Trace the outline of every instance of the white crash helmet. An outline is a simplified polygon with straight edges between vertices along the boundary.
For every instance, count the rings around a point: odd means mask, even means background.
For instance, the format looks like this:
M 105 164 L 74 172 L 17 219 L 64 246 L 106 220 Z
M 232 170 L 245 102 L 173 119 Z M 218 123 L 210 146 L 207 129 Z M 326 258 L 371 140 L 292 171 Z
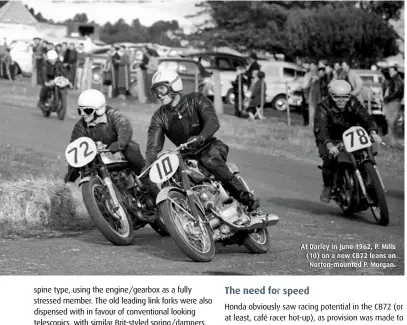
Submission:
M 105 97 L 101 91 L 94 89 L 90 89 L 83 91 L 80 95 L 78 99 L 78 112 L 80 115 L 82 111 L 88 115 L 93 115 L 95 114 L 99 116 L 105 114 L 106 110 L 106 101 Z
M 165 95 L 170 92 L 175 93 L 180 93 L 183 89 L 183 83 L 177 72 L 173 70 L 168 69 L 166 70 L 159 70 L 153 75 L 152 80 L 151 91 L 157 96 L 158 93 Z M 164 89 L 167 88 L 167 91 Z M 164 86 L 166 87 L 159 87 Z
M 47 53 L 47 59 L 51 61 L 57 60 L 58 59 L 58 55 L 56 51 L 54 50 L 49 50 Z

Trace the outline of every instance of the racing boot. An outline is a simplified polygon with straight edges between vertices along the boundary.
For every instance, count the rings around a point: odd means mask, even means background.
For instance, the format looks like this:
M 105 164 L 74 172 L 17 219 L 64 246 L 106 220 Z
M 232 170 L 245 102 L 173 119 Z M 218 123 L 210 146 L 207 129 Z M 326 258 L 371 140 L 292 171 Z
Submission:
M 324 183 L 322 191 L 320 197 L 320 199 L 322 202 L 329 203 L 331 199 L 332 185 L 332 177 L 331 173 L 325 170 L 324 170 L 322 174 L 323 178 L 323 183 Z
M 247 206 L 249 212 L 255 211 L 260 205 L 260 200 L 252 195 L 252 193 L 248 192 L 244 187 L 240 180 L 234 175 L 233 174 L 233 178 L 227 183 L 229 184 L 224 184 L 225 188 L 229 191 L 230 195 L 232 196 L 243 205 Z
M 327 184 L 324 184 L 323 187 L 320 197 L 320 199 L 322 202 L 329 203 L 331 199 L 331 196 L 332 186 Z

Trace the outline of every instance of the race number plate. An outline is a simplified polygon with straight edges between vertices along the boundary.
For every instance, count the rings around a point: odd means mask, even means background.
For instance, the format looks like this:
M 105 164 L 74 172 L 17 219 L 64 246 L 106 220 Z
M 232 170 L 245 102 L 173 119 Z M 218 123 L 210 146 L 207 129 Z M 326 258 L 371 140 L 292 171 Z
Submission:
M 179 157 L 175 154 L 167 154 L 162 156 L 154 162 L 150 170 L 149 175 L 151 181 L 158 184 L 162 183 L 166 181 L 174 175 L 178 168 L 179 164 Z
M 97 153 L 97 148 L 95 142 L 91 139 L 87 137 L 81 137 L 69 144 L 66 149 L 65 154 L 66 159 L 69 165 L 73 167 L 78 168 L 82 167 L 90 163 L 95 157 Z
M 343 141 L 347 152 L 352 152 L 366 148 L 371 146 L 370 136 L 368 134 L 365 129 L 359 126 L 355 126 L 350 128 L 343 133 Z

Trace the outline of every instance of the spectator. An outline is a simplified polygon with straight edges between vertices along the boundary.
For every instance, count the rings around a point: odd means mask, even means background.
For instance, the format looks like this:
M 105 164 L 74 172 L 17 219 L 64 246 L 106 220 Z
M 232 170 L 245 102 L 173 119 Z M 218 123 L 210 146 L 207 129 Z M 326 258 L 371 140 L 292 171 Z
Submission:
M 48 51 L 48 42 L 45 40 L 43 40 L 42 45 L 42 50 L 43 60 L 47 60 L 47 55 L 46 55 Z
M 68 48 L 68 46 L 67 42 L 63 42 L 62 45 L 61 52 L 64 59 L 65 55 L 65 54 Z
M 326 67 L 324 66 L 319 65 L 318 69 L 319 83 L 320 88 L 321 100 L 322 100 L 328 96 L 329 95 L 328 88 L 329 90 L 328 83 L 329 85 L 328 80 L 326 72 Z
M 126 99 L 126 95 L 130 88 L 130 74 L 129 67 L 130 63 L 129 58 L 125 50 L 125 46 L 122 45 L 116 53 L 112 56 L 114 71 L 114 77 L 116 84 L 115 95 L 124 100 Z
M 253 78 L 253 71 L 258 71 L 260 70 L 260 66 L 257 61 L 257 54 L 254 52 L 253 51 L 250 55 L 249 60 L 249 65 L 246 73 L 248 85 L 249 89 L 250 88 Z
M 62 62 L 63 62 L 62 44 L 57 44 L 55 47 L 55 51 L 56 51 L 58 55 L 58 59 Z
M 363 87 L 363 82 L 360 76 L 359 76 L 352 70 L 350 68 L 346 61 L 342 61 L 342 69 L 337 77 L 334 77 L 333 80 L 345 80 L 351 84 L 352 90 L 351 95 L 357 97 L 361 104 L 364 105 L 364 102 L 362 97 L 361 94 Z
M 321 100 L 320 81 L 320 79 L 317 65 L 313 62 L 310 65 L 310 73 L 307 87 L 309 88 L 308 101 L 308 117 L 309 115 L 308 123 L 310 120 L 312 124 L 314 119 L 314 115 L 316 108 L 318 104 Z
M 394 145 L 395 143 L 395 136 L 393 128 L 396 119 L 400 111 L 401 106 L 401 102 L 404 96 L 404 83 L 399 74 L 397 66 L 391 66 L 389 69 L 390 79 L 387 87 L 385 91 L 384 99 L 384 113 L 386 117 L 389 127 L 388 132 L 390 139 L 390 143 Z
M 6 75 L 4 59 L 6 55 L 7 51 L 7 47 L 6 38 L 4 38 L 4 42 L 3 45 L 0 45 L 0 77 L 2 78 Z
M 333 64 L 327 63 L 325 66 L 325 71 L 327 79 L 328 84 L 333 80 L 334 76 L 334 71 L 332 65 Z
M 63 64 L 65 68 L 67 71 L 69 81 L 74 85 L 75 83 L 76 77 L 77 57 L 77 51 L 76 51 L 74 43 L 70 43 L 68 48 L 65 53 L 64 58 Z
M 88 55 L 84 50 L 84 44 L 80 43 L 78 47 L 77 53 L 76 70 L 75 88 L 80 90 L 83 91 L 85 87 L 86 76 L 85 75 L 85 62 L 88 56 Z
M 237 67 L 237 74 L 236 78 L 234 82 L 232 82 L 234 98 L 235 98 L 235 116 L 240 117 L 244 111 L 243 110 L 244 91 L 244 87 L 245 83 L 247 86 L 247 78 L 245 74 L 245 68 L 244 66 L 241 66 Z M 239 77 L 241 79 L 240 98 L 239 95 Z M 239 104 L 241 101 L 241 105 Z
M 12 73 L 13 69 L 12 66 L 14 63 L 12 60 L 10 53 L 10 49 L 8 48 L 7 48 L 4 55 L 3 54 L 4 69 L 4 73 L 3 77 L 4 77 L 11 81 L 14 79 Z
M 111 47 L 108 53 L 108 57 L 106 61 L 106 65 L 104 66 L 103 73 L 103 84 L 107 86 L 108 86 L 108 98 L 112 98 L 113 94 L 113 89 L 117 87 L 116 86 L 114 76 L 114 70 L 112 62 L 112 58 L 116 52 L 116 50 L 114 47 Z
M 32 55 L 33 60 L 32 79 L 32 85 L 42 85 L 42 68 L 44 60 L 43 55 L 43 49 L 41 45 L 41 40 L 38 36 L 34 38 L 34 43 Z
M 137 71 L 138 89 L 138 99 L 140 103 L 145 103 L 148 98 L 149 102 L 151 100 L 151 96 L 149 95 L 150 91 L 147 87 L 152 82 L 147 79 L 149 79 L 147 75 L 147 68 L 150 58 L 148 48 L 146 45 L 143 50 L 141 61 L 139 64 Z
M 334 72 L 334 77 L 336 78 L 341 74 L 342 70 L 341 66 L 339 62 L 335 62 L 334 65 L 334 69 L 333 74 Z
M 266 74 L 262 71 L 258 71 L 257 73 L 253 73 L 253 77 L 252 84 L 249 91 L 250 97 L 249 107 L 247 110 L 250 119 L 254 119 L 254 115 L 257 111 L 257 109 L 255 109 L 265 103 L 267 86 L 264 80 Z M 259 119 L 263 119 L 262 115 L 261 117 L 260 115 Z M 262 92 L 262 86 L 263 88 L 263 93 Z M 262 99 L 262 93 L 263 97 Z

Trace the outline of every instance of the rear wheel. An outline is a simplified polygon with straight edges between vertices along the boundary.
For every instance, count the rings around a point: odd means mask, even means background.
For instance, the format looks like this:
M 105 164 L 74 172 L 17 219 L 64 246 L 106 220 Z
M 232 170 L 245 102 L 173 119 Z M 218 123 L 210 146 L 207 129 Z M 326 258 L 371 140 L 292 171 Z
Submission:
M 288 104 L 287 100 L 285 95 L 279 95 L 275 97 L 272 102 L 272 106 L 275 110 L 283 112 L 287 110 Z
M 254 231 L 250 233 L 245 233 L 244 237 L 243 244 L 249 251 L 255 254 L 262 254 L 267 253 L 270 248 L 269 233 L 267 228 L 261 228 Z M 241 176 L 238 172 L 235 176 L 239 179 L 243 186 L 249 193 L 254 193 L 249 187 L 245 180 Z
M 367 176 L 366 185 L 369 197 L 375 202 L 375 206 L 371 206 L 371 210 L 374 217 L 375 217 L 376 221 L 379 225 L 386 226 L 389 224 L 389 213 L 386 199 L 384 191 L 377 173 L 375 169 L 371 163 L 368 162 L 364 164 L 364 168 Z
M 131 244 L 134 236 L 134 232 L 131 218 L 121 200 L 120 194 L 113 185 L 119 202 L 119 209 L 113 213 L 113 201 L 106 187 L 104 186 L 99 178 L 95 177 L 82 186 L 82 193 L 85 206 L 92 220 L 103 235 L 113 244 L 123 246 Z
M 192 214 L 187 197 L 184 194 L 177 191 L 170 191 L 166 200 L 159 205 L 160 212 L 167 228 L 172 237 L 181 250 L 189 257 L 196 262 L 209 262 L 214 258 L 215 252 L 215 244 L 212 236 L 212 232 L 208 224 L 204 222 L 204 216 L 197 206 L 199 216 L 192 216 Z

